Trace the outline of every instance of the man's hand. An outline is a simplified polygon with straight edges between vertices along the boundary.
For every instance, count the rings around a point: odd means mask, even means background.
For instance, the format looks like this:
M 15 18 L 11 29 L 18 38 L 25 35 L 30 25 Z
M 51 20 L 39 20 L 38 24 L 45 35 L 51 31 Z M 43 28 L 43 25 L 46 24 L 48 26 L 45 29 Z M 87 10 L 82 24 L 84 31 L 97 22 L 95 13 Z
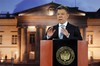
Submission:
M 53 27 L 50 27 L 47 31 L 47 35 L 49 38 L 54 34 L 55 30 L 53 30 Z
M 68 38 L 70 34 L 69 33 L 67 29 L 62 28 L 61 31 L 64 35 Z

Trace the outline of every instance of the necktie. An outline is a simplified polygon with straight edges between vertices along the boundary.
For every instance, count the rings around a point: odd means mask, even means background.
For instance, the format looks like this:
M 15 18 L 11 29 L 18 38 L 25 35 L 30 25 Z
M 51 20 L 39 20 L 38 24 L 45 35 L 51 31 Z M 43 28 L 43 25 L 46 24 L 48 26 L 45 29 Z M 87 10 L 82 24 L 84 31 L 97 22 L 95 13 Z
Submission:
M 63 39 L 63 35 L 62 30 L 61 30 L 60 34 L 60 39 Z M 63 23 L 61 26 L 60 24 L 61 29 L 63 28 L 64 28 L 64 27 Z
M 60 35 L 60 39 L 63 39 L 63 33 L 61 31 Z

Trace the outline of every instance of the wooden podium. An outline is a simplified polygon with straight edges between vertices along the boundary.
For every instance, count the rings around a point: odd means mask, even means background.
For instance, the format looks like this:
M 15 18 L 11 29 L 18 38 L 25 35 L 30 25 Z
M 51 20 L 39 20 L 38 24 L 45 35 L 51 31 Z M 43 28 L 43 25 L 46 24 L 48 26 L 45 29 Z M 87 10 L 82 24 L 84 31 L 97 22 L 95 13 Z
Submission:
M 53 40 L 41 40 L 40 45 L 40 66 L 53 66 Z M 77 66 L 88 66 L 88 45 L 86 41 L 78 41 L 77 44 L 78 42 L 77 47 L 77 53 L 78 51 L 77 56 Z

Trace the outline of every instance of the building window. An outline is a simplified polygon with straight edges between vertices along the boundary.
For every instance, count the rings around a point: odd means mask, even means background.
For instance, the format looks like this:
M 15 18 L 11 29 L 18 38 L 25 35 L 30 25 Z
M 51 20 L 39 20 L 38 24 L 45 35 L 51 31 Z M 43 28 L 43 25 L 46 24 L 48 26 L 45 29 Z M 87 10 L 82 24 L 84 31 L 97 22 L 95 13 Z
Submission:
M 88 44 L 93 44 L 93 32 L 88 32 L 87 34 L 87 38 Z
M 0 35 L 0 44 L 2 44 L 2 35 Z
M 93 44 L 93 35 L 88 35 L 88 44 Z
M 12 44 L 17 44 L 17 35 L 12 35 Z
M 35 42 L 35 34 L 30 34 L 30 44 L 34 44 Z

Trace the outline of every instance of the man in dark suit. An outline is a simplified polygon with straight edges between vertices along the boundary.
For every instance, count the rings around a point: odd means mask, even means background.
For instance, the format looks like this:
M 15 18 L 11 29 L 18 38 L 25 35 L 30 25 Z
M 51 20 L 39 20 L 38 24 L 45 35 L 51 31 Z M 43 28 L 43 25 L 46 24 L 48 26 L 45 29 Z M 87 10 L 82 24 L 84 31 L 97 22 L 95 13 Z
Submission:
M 79 28 L 69 23 L 67 19 L 68 19 L 69 15 L 68 10 L 69 9 L 63 6 L 59 6 L 57 9 L 57 19 L 59 23 L 57 25 L 53 26 L 48 29 L 46 34 L 43 39 L 47 40 L 48 38 L 48 40 L 55 39 L 71 39 L 82 40 L 81 34 Z

